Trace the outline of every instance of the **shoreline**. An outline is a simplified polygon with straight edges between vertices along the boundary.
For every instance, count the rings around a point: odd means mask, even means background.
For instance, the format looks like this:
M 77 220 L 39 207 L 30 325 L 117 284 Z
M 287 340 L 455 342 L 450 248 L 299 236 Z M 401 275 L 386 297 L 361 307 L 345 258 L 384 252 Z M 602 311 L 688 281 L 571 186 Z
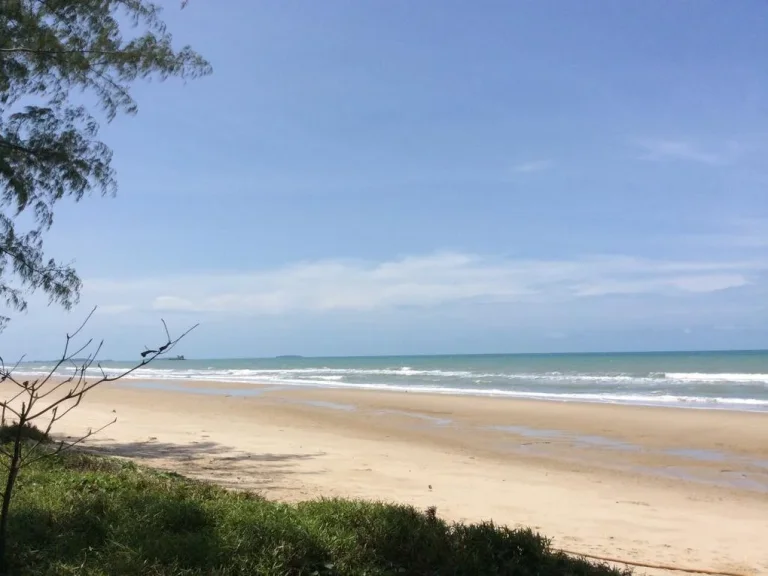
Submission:
M 717 411 L 768 414 L 768 401 L 750 398 L 698 397 L 694 400 L 679 400 L 679 398 L 693 398 L 668 394 L 656 397 L 659 401 L 650 401 L 654 396 L 642 396 L 643 399 L 625 399 L 642 397 L 638 395 L 627 395 L 623 398 L 614 399 L 598 393 L 548 393 L 495 389 L 476 389 L 441 387 L 427 387 L 385 384 L 345 383 L 279 380 L 264 382 L 219 378 L 203 378 L 191 376 L 168 377 L 162 376 L 130 375 L 120 381 L 139 383 L 156 382 L 159 389 L 164 387 L 168 389 L 174 385 L 193 386 L 205 383 L 215 387 L 219 386 L 270 387 L 283 390 L 337 390 L 355 392 L 387 393 L 496 399 L 503 400 L 637 407 L 668 409 Z M 18 371 L 20 376 L 39 377 L 39 373 Z
M 400 392 L 414 394 L 442 395 L 583 403 L 768 413 L 768 351 L 701 351 L 693 352 L 590 354 L 500 354 L 326 358 L 287 356 L 268 358 L 158 360 L 150 366 L 143 366 L 131 375 L 132 379 L 165 381 L 185 384 L 194 380 L 210 382 L 217 386 L 232 382 L 250 385 L 265 384 L 284 387 Z M 108 373 L 115 373 L 136 365 L 130 362 L 106 361 L 101 364 Z M 24 363 L 23 371 L 41 374 L 55 366 L 45 362 Z M 98 376 L 98 369 L 88 375 Z
M 594 400 L 568 397 L 568 395 L 528 393 L 519 393 L 514 391 L 492 390 L 481 391 L 462 389 L 413 387 L 389 385 L 341 384 L 306 384 L 279 382 L 259 382 L 217 379 L 173 378 L 151 378 L 143 377 L 127 377 L 121 381 L 142 385 L 150 383 L 158 390 L 170 390 L 177 386 L 181 388 L 203 384 L 210 384 L 213 389 L 222 386 L 260 389 L 266 387 L 283 391 L 297 390 L 302 391 L 338 391 L 404 394 L 412 394 L 421 396 L 475 398 L 529 402 L 619 406 L 658 409 L 717 411 L 747 413 L 768 414 L 768 406 L 749 408 L 747 403 L 733 403 L 702 402 L 698 403 L 690 402 L 658 402 Z
M 625 440 L 640 437 L 647 446 L 664 445 L 675 440 L 667 437 L 667 432 L 690 434 L 695 428 L 695 437 L 688 440 L 701 448 L 727 448 L 736 453 L 741 452 L 740 444 L 743 440 L 727 442 L 722 439 L 726 436 L 736 438 L 745 430 L 759 436 L 749 438 L 749 455 L 755 448 L 764 460 L 763 464 L 768 471 L 768 414 L 758 411 L 748 411 L 709 409 L 694 409 L 672 406 L 652 406 L 595 402 L 563 401 L 533 398 L 499 397 L 434 394 L 424 391 L 412 394 L 395 390 L 379 390 L 286 386 L 260 384 L 190 380 L 183 385 L 168 386 L 166 382 L 139 379 L 117 383 L 119 387 L 159 392 L 254 399 L 260 398 L 279 403 L 295 404 L 344 412 L 370 412 L 415 417 L 439 427 L 477 423 L 477 419 L 466 418 L 465 400 L 472 399 L 473 405 L 482 409 L 482 417 L 497 416 L 497 423 L 492 428 L 519 427 L 509 433 L 527 437 L 552 437 L 555 431 L 574 432 L 587 429 L 594 433 L 601 429 L 617 439 Z M 657 423 L 664 420 L 667 428 L 662 435 L 646 428 L 649 422 Z M 452 411 L 465 412 L 463 421 L 443 417 Z M 598 441 L 599 435 L 592 435 L 593 443 L 607 447 L 610 443 Z M 541 425 L 551 419 L 559 421 L 555 428 Z M 374 409 L 390 404 L 394 409 Z M 596 414 L 600 423 L 589 422 Z M 572 414 L 581 414 L 587 417 L 574 418 Z M 667 416 L 674 416 L 674 421 L 667 420 Z M 542 412 L 548 415 L 541 419 Z
M 187 382 L 172 392 L 143 387 L 133 379 L 94 390 L 57 432 L 73 436 L 118 417 L 117 423 L 86 443 L 87 448 L 235 488 L 258 491 L 268 498 L 292 502 L 320 497 L 346 497 L 407 503 L 422 509 L 435 505 L 441 518 L 458 521 L 491 520 L 511 526 L 527 526 L 555 539 L 555 547 L 642 562 L 688 566 L 750 574 L 768 573 L 768 552 L 761 543 L 768 530 L 768 416 L 758 413 L 660 408 L 382 392 Z M 649 569 L 648 574 L 669 574 Z

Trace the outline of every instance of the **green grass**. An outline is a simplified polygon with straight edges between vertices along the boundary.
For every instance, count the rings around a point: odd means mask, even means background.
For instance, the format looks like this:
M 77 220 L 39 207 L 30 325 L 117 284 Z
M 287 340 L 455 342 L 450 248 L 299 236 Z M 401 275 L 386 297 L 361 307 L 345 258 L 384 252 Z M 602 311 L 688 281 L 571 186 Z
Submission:
M 22 471 L 17 484 L 9 524 L 9 558 L 12 574 L 62 575 L 244 575 L 285 576 L 289 575 L 348 576 L 425 575 L 616 576 L 623 573 L 552 551 L 547 540 L 529 530 L 514 530 L 488 524 L 464 525 L 446 523 L 429 512 L 421 512 L 406 506 L 347 500 L 322 500 L 293 505 L 271 502 L 250 494 L 232 492 L 173 474 L 146 469 L 129 462 L 72 452 L 45 459 Z

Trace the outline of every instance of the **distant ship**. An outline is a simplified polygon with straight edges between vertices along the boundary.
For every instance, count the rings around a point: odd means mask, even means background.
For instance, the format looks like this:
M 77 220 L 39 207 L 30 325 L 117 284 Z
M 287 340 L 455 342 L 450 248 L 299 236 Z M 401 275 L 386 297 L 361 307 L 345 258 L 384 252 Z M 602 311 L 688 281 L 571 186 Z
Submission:
M 186 358 L 182 355 L 178 355 L 178 356 L 168 358 L 168 360 L 175 361 L 184 361 L 185 359 Z

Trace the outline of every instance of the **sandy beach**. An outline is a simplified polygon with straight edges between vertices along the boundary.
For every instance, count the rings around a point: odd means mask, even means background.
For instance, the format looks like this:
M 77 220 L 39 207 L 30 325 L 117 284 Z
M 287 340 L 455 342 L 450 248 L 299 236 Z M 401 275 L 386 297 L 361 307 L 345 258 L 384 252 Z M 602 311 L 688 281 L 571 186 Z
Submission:
M 55 431 L 72 437 L 117 417 L 119 421 L 86 443 L 87 447 L 235 488 L 258 491 L 268 497 L 287 501 L 338 496 L 405 502 L 421 508 L 435 505 L 441 518 L 462 521 L 491 520 L 512 526 L 529 526 L 553 538 L 555 547 L 575 552 L 642 562 L 749 575 L 768 574 L 768 414 L 514 400 L 454 396 L 329 389 L 276 388 L 202 382 L 157 383 L 134 381 L 97 388 Z M 638 569 L 638 573 L 665 574 L 669 571 Z

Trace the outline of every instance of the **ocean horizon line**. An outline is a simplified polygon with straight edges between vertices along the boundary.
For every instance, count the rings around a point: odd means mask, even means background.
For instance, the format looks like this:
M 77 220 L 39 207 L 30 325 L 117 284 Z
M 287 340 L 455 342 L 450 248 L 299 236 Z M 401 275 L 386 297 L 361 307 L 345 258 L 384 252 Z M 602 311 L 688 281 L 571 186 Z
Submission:
M 490 396 L 696 407 L 710 407 L 768 411 L 768 350 L 749 350 L 632 352 L 538 353 L 323 357 L 307 357 L 292 355 L 262 358 L 201 359 L 176 357 L 175 352 L 167 358 L 136 367 L 136 360 L 103 360 L 92 365 L 88 371 L 96 375 L 102 369 L 114 376 L 133 368 L 127 378 L 131 380 L 227 382 L 245 384 L 263 384 L 282 387 L 341 388 Z M 63 376 L 77 369 L 77 363 L 48 362 L 24 363 L 18 370 L 32 376 L 43 376 L 53 371 Z
M 768 348 L 756 348 L 754 349 L 706 349 L 672 350 L 609 351 L 575 352 L 504 352 L 470 353 L 407 354 L 337 355 L 320 355 L 282 354 L 270 356 L 201 357 L 183 355 L 185 361 L 228 361 L 297 359 L 311 360 L 382 359 L 396 358 L 400 359 L 411 358 L 417 359 L 436 358 L 453 358 L 457 357 L 476 358 L 507 357 L 551 357 L 574 356 L 624 356 L 702 354 L 751 354 L 768 353 Z M 100 361 L 113 363 L 134 362 L 136 359 L 106 359 Z M 24 363 L 55 362 L 59 359 L 31 360 Z M 167 356 L 160 356 L 157 360 L 175 360 L 172 353 Z

